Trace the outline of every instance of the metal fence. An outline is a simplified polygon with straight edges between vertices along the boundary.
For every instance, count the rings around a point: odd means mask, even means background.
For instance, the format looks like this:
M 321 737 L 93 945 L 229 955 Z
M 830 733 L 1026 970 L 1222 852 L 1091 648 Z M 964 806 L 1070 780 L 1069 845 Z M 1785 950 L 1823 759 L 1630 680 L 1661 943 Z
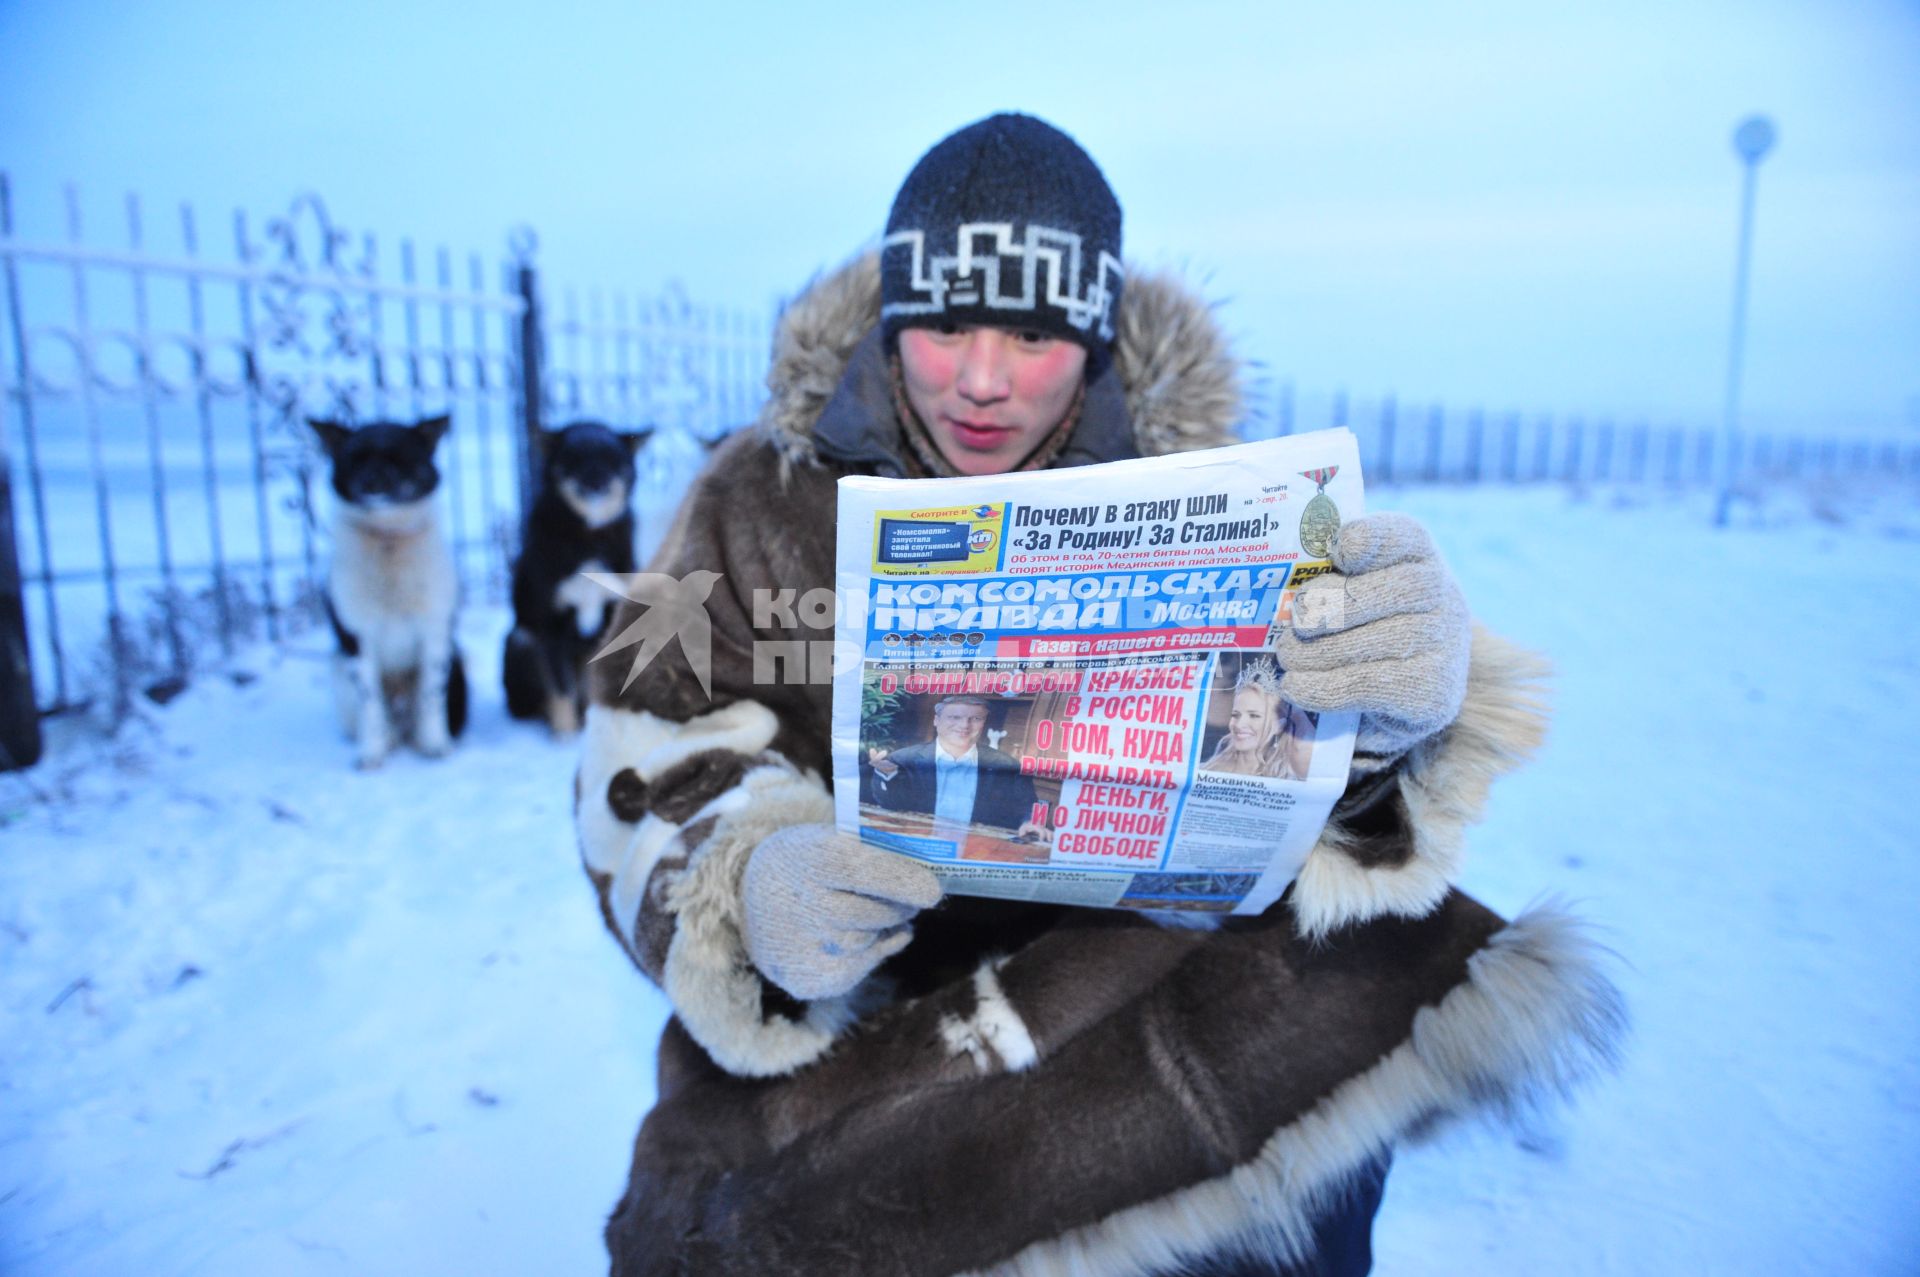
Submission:
M 18 231 L 13 190 L 0 173 L 0 267 L 4 281 L 0 432 L 0 768 L 28 751 L 5 724 L 91 704 L 119 720 L 137 694 L 165 697 L 204 663 L 257 636 L 276 641 L 315 617 L 323 555 L 316 491 L 326 477 L 306 416 L 369 420 L 451 413 L 455 424 L 441 455 L 451 536 L 468 598 L 500 599 L 533 481 L 531 437 L 544 426 L 584 416 L 656 431 L 641 457 L 642 540 L 652 540 L 714 437 L 755 414 L 771 337 L 768 315 L 697 305 L 676 288 L 657 296 L 563 289 L 543 297 L 532 231 L 515 231 L 497 259 L 346 230 L 314 194 L 273 215 L 206 224 L 186 205 L 156 219 L 129 196 L 106 236 L 87 226 L 72 188 L 40 237 Z M 1488 411 L 1297 392 L 1291 383 L 1256 376 L 1244 433 L 1251 439 L 1339 425 L 1356 430 L 1370 483 L 1704 483 L 1720 478 L 1726 443 L 1715 431 L 1671 424 Z M 1920 446 L 1757 435 L 1732 441 L 1734 474 L 1795 476 L 1881 471 L 1920 474 Z
M 1527 483 L 1699 486 L 1721 481 L 1728 448 L 1733 452 L 1730 473 L 1737 482 L 1852 476 L 1868 473 L 1910 477 L 1920 475 L 1920 443 L 1745 431 L 1729 437 L 1718 428 L 1652 420 L 1452 408 L 1440 403 L 1406 403 L 1392 395 L 1362 400 L 1339 390 L 1324 396 L 1301 395 L 1290 381 L 1258 382 L 1244 436 L 1263 438 L 1331 427 L 1346 427 L 1356 432 L 1368 484 Z
M 94 706 L 118 721 L 138 693 L 164 698 L 204 663 L 257 636 L 276 641 L 313 620 L 320 587 L 324 459 L 305 418 L 408 419 L 450 411 L 455 425 L 441 451 L 445 503 L 463 589 L 469 598 L 501 598 L 533 477 L 532 431 L 584 415 L 657 432 L 640 460 L 642 510 L 668 507 L 710 440 L 756 411 L 769 339 L 766 316 L 696 305 L 677 290 L 660 297 L 566 292 L 544 309 L 531 231 L 516 231 L 498 259 L 346 230 L 313 194 L 266 218 L 242 212 L 211 226 L 185 204 L 156 219 L 132 196 L 106 235 L 83 223 L 80 195 L 69 187 L 48 235 L 22 235 L 12 186 L 0 173 L 0 277 L 4 282 L 0 419 L 0 610 L 17 598 L 23 615 L 0 618 L 0 635 L 18 631 L 28 652 L 3 652 L 7 699 L 43 713 Z M 20 741 L 0 735 L 0 767 L 24 753 Z

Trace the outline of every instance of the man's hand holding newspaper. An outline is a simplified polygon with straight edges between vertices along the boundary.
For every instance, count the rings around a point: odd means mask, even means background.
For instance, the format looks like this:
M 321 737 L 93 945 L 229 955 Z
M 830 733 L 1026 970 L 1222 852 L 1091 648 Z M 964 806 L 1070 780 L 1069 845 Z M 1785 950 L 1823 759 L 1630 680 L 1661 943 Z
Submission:
M 745 910 L 745 941 L 749 955 L 762 974 L 798 999 L 811 1000 L 840 995 L 853 987 L 884 959 L 904 947 L 912 938 L 911 919 L 940 901 L 939 879 L 921 863 L 866 846 L 856 837 L 824 824 L 790 826 L 762 840 L 750 858 L 741 884 Z
M 1454 721 L 1465 697 L 1472 625 L 1462 592 L 1422 525 L 1406 514 L 1380 513 L 1344 525 L 1334 539 L 1330 555 L 1335 571 L 1311 580 L 1294 595 L 1292 623 L 1279 637 L 1274 651 L 1285 674 L 1280 687 L 1288 702 L 1316 711 L 1359 711 L 1361 716 L 1355 744 L 1354 769 L 1364 772 L 1383 766 Z

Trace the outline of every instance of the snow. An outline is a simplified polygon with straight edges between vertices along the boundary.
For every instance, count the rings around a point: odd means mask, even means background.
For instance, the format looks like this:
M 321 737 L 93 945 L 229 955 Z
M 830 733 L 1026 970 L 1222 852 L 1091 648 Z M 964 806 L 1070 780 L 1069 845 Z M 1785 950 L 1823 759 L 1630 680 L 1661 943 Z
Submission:
M 209 678 L 105 742 L 62 724 L 45 763 L 0 781 L 0 1267 L 23 1273 L 584 1273 L 605 1271 L 599 1224 L 624 1185 L 629 1144 L 653 1093 L 651 1047 L 666 1008 L 606 936 L 577 860 L 568 816 L 571 749 L 505 717 L 497 693 L 501 613 L 474 609 L 462 627 L 477 694 L 474 723 L 456 755 L 438 764 L 400 753 L 379 773 L 357 774 L 335 725 L 320 639 L 253 653 L 234 678 Z M 1920 895 L 1920 832 L 1906 789 L 1920 765 L 1910 714 L 1920 705 L 1920 502 L 1912 491 L 1767 493 L 1714 533 L 1705 496 L 1489 489 L 1375 490 L 1370 506 L 1411 510 L 1433 528 L 1483 621 L 1555 658 L 1559 717 L 1540 760 L 1501 785 L 1472 847 L 1466 887 L 1506 913 L 1552 891 L 1604 928 L 1637 1022 L 1623 1073 L 1518 1134 L 1471 1128 L 1399 1156 L 1375 1235 L 1379 1273 L 1889 1273 L 1909 1271 L 1919 1231 L 1904 1199 L 1920 1168 L 1920 972 L 1910 914 Z
M 6 792 L 7 850 L 0 858 L 1 1065 L 7 1091 L 0 1127 L 0 1270 L 55 1273 L 588 1272 L 605 1268 L 598 1228 L 623 1180 L 630 1141 L 652 1096 L 651 1048 L 666 1009 L 602 932 L 569 828 L 570 750 L 505 717 L 496 691 L 501 613 L 474 613 L 463 628 L 478 695 L 474 723 L 453 760 L 439 765 L 401 752 L 380 773 L 356 774 L 333 719 L 328 665 L 318 647 L 265 656 L 250 686 L 210 680 L 149 717 L 117 746 L 65 750 Z
M 1400 1158 L 1376 1233 L 1382 1273 L 1909 1273 L 1920 1234 L 1907 1199 L 1920 1174 L 1920 985 L 1912 911 L 1920 896 L 1920 828 L 1907 787 L 1920 768 L 1912 715 L 1920 705 L 1920 512 L 1910 492 L 1848 493 L 1832 490 L 1736 507 L 1736 527 L 1717 535 L 1706 525 L 1707 500 L 1568 499 L 1562 493 L 1407 493 L 1393 503 L 1429 521 L 1485 623 L 1552 656 L 1558 668 L 1555 730 L 1538 763 L 1496 789 L 1489 820 L 1475 835 L 1465 887 L 1508 914 L 1546 888 L 1570 897 L 1625 960 L 1619 978 L 1638 1022 L 1625 1073 L 1519 1149 L 1462 1140 Z

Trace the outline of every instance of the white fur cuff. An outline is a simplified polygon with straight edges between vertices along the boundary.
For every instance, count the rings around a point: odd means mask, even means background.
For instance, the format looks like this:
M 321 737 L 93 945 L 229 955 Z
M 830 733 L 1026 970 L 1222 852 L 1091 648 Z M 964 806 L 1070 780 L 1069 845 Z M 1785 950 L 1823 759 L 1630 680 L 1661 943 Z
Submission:
M 1479 819 L 1493 780 L 1518 766 L 1536 750 L 1545 733 L 1547 710 L 1541 685 L 1549 670 L 1543 659 L 1475 626 L 1465 702 L 1458 717 L 1448 728 L 1412 749 L 1405 759 L 1397 782 L 1413 838 L 1412 854 L 1400 863 L 1368 866 L 1355 856 L 1354 841 L 1331 823 L 1303 865 L 1289 897 L 1301 935 L 1320 937 L 1349 924 L 1384 915 L 1419 917 L 1436 908 L 1463 869 L 1466 829 Z
M 790 1073 L 819 1057 L 858 1016 L 860 988 L 845 996 L 808 1003 L 802 1020 L 762 1014 L 763 980 L 749 960 L 744 942 L 741 879 L 753 850 L 770 834 L 794 824 L 832 823 L 833 801 L 819 780 L 783 766 L 765 766 L 748 773 L 740 784 L 748 799 L 722 817 L 668 893 L 667 906 L 677 919 L 663 974 L 663 988 L 688 1031 L 723 1069 L 744 1076 L 766 1076 Z

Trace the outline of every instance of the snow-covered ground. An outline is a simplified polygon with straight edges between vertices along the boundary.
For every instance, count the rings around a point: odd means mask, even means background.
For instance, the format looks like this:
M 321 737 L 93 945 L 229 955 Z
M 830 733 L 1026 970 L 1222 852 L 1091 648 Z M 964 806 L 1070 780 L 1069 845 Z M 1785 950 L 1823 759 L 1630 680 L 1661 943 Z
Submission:
M 443 764 L 400 755 L 378 774 L 356 775 L 333 725 L 321 646 L 258 653 L 235 680 L 207 680 L 106 743 L 67 731 L 38 769 L 0 782 L 0 1270 L 23 1273 L 588 1273 L 605 1270 L 598 1225 L 623 1185 L 629 1143 L 652 1094 L 651 1047 L 665 1008 L 605 936 L 572 849 L 569 750 L 504 717 L 496 689 L 501 615 L 474 612 L 464 626 L 479 702 L 467 741 Z M 1920 1173 L 1920 830 L 1908 789 L 1920 773 L 1920 502 L 1912 492 L 1778 492 L 1713 533 L 1704 498 L 1491 490 L 1375 492 L 1372 506 L 1411 509 L 1435 529 L 1482 619 L 1556 659 L 1559 717 L 1542 759 L 1502 785 L 1474 844 L 1467 886 L 1506 912 L 1555 891 L 1605 927 L 1638 1024 L 1623 1074 L 1523 1135 L 1465 1131 L 1400 1157 L 1375 1237 L 1381 1274 L 1911 1273 L 1920 1233 L 1907 1198 Z

